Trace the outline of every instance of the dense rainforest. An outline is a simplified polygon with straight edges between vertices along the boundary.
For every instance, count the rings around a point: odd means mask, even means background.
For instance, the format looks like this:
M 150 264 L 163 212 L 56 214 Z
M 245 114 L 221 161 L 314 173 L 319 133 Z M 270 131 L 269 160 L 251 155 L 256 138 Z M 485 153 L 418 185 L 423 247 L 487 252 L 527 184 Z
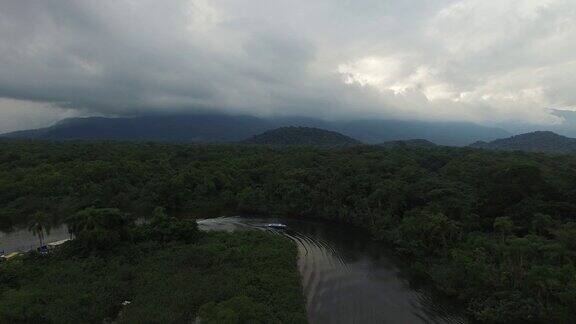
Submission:
M 297 147 L 277 148 L 261 146 L 194 145 L 190 144 L 46 142 L 0 141 L 0 221 L 3 228 L 25 225 L 40 212 L 56 224 L 86 209 L 111 208 L 138 216 L 150 215 L 157 207 L 165 208 L 168 214 L 180 216 L 250 214 L 321 218 L 352 223 L 369 229 L 375 238 L 394 247 L 411 262 L 414 270 L 429 278 L 443 292 L 462 301 L 471 317 L 482 322 L 573 322 L 576 317 L 576 156 L 532 153 L 485 151 L 476 149 L 439 147 L 431 148 L 361 146 L 335 149 Z

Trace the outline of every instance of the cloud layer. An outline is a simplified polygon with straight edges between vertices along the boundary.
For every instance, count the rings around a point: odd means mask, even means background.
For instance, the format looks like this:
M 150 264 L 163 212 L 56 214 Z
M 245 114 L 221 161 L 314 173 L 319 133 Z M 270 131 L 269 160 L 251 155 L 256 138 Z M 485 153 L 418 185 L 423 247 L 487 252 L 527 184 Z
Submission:
M 0 131 L 28 127 L 63 116 L 78 115 L 130 115 L 203 109 L 262 115 L 306 115 L 326 118 L 375 117 L 438 120 L 465 120 L 483 123 L 522 122 L 542 124 L 560 123 L 562 119 L 550 113 L 550 108 L 576 108 L 576 3 L 572 0 L 442 0 L 428 1 L 406 0 L 250 0 L 126 0 L 104 1 L 48 0 L 4 0 L 0 5 L 0 99 Z

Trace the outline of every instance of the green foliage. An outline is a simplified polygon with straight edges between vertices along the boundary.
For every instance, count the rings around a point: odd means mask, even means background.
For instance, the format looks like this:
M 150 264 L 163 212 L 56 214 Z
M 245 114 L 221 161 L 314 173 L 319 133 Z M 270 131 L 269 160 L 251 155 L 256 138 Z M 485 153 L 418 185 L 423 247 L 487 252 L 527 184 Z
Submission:
M 137 244 L 152 244 L 165 247 L 174 244 L 169 238 L 178 237 L 178 244 L 200 240 L 194 225 L 166 216 L 181 215 L 259 214 L 323 218 L 356 224 L 370 230 L 377 239 L 393 244 L 429 275 L 439 288 L 462 301 L 474 319 L 492 322 L 570 322 L 576 315 L 576 157 L 516 152 L 491 152 L 466 148 L 386 148 L 363 146 L 327 149 L 296 147 L 228 146 L 224 145 L 204 146 L 177 144 L 10 142 L 0 142 L 0 225 L 5 228 L 29 223 L 36 211 L 46 212 L 53 224 L 83 211 L 85 218 L 88 209 L 114 208 L 118 213 L 153 217 L 154 228 L 145 226 L 125 234 Z M 96 231 L 107 226 L 95 225 L 87 242 L 96 242 L 97 251 L 114 248 L 110 242 L 125 242 L 123 231 Z M 221 313 L 234 319 L 237 303 L 253 305 L 245 300 L 226 303 L 230 297 L 213 299 L 214 305 L 206 306 L 211 317 Z M 215 244 L 209 248 L 230 258 L 221 245 Z M 251 295 L 246 295 L 257 304 L 262 303 Z M 194 258 L 200 265 L 205 258 Z M 179 303 L 166 298 L 165 303 Z M 147 314 L 154 310 L 142 310 Z
M 499 233 L 504 236 L 512 234 L 514 230 L 514 224 L 512 220 L 508 217 L 498 217 L 496 218 L 495 218 L 493 227 L 495 232 Z
M 191 244 L 180 241 L 164 242 L 149 241 L 135 242 L 127 241 L 117 245 L 109 254 L 80 257 L 75 253 L 77 241 L 71 241 L 59 251 L 48 256 L 37 256 L 32 254 L 23 259 L 0 264 L 0 323 L 98 323 L 114 321 L 121 323 L 189 323 L 199 315 L 206 318 L 205 323 L 220 323 L 221 319 L 233 323 L 306 323 L 306 318 L 302 293 L 296 266 L 297 253 L 294 244 L 287 239 L 259 232 L 239 233 L 206 233 L 197 243 Z M 123 301 L 130 301 L 130 305 L 122 306 Z
M 126 217 L 120 210 L 112 208 L 88 208 L 79 212 L 67 219 L 67 223 L 70 233 L 76 237 L 75 245 L 79 246 L 81 251 L 106 251 L 110 250 L 127 238 L 127 230 L 128 222 Z
M 233 298 L 217 304 L 213 302 L 208 303 L 202 306 L 200 310 L 200 316 L 203 322 L 210 324 L 218 324 L 255 323 L 267 323 L 265 320 L 274 314 L 266 314 L 265 306 L 256 302 L 250 298 L 245 296 L 237 296 Z
M 196 221 L 192 219 L 179 219 L 168 216 L 163 208 L 157 207 L 153 213 L 153 217 L 150 223 L 140 226 L 133 231 L 133 237 L 137 240 L 152 240 L 164 243 L 175 241 L 180 241 L 190 243 L 197 241 L 199 234 Z
M 402 220 L 398 228 L 398 238 L 396 242 L 400 247 L 405 247 L 407 251 L 414 252 L 424 255 L 443 252 L 461 238 L 461 231 L 459 223 L 450 219 L 442 214 L 434 214 L 426 212 L 418 211 L 407 214 Z
M 539 235 L 546 236 L 550 234 L 548 230 L 554 227 L 554 222 L 553 218 L 549 215 L 544 214 L 540 213 L 535 213 L 531 223 L 531 231 L 536 234 Z

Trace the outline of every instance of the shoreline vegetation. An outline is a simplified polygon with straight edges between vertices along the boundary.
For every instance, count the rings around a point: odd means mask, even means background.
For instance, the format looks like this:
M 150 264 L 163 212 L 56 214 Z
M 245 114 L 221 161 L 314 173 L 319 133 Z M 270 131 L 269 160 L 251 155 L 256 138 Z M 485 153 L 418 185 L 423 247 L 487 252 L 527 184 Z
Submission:
M 150 224 L 134 226 L 116 209 L 89 209 L 80 213 L 71 228 L 77 238 L 46 255 L 30 252 L 0 265 L 0 322 L 7 323 L 189 323 L 199 319 L 204 323 L 306 323 L 306 315 L 297 266 L 297 253 L 294 243 L 286 238 L 257 231 L 229 233 L 215 232 L 199 232 L 194 220 L 170 218 L 162 214 L 154 216 Z
M 52 225 L 70 221 L 69 216 L 111 209 L 123 214 L 146 215 L 160 206 L 169 215 L 208 213 L 214 215 L 223 210 L 246 214 L 319 218 L 354 224 L 369 230 L 376 239 L 392 245 L 411 262 L 413 269 L 429 279 L 441 291 L 466 305 L 466 313 L 476 321 L 494 323 L 571 323 L 576 316 L 576 156 L 487 151 L 467 148 L 386 148 L 367 146 L 333 149 L 297 147 L 278 148 L 261 146 L 142 143 L 1 141 L 0 146 L 0 225 L 5 228 L 31 223 L 34 213 L 42 212 Z M 227 302 L 222 301 L 203 308 L 209 314 L 228 314 L 227 308 L 248 309 L 259 314 L 259 301 L 240 298 Z M 27 271 L 25 266 L 11 275 L 2 268 L 0 285 Z M 104 246 L 117 239 L 121 242 L 128 234 L 119 232 L 99 243 Z M 227 249 L 207 248 L 224 259 L 235 257 Z M 190 267 L 201 267 L 204 258 L 191 257 Z M 223 234 L 206 234 L 225 240 L 235 240 Z M 20 297 L 34 303 L 36 296 L 32 293 Z M 135 251 L 152 243 L 145 241 L 135 245 Z M 302 312 L 289 304 L 293 315 Z M 150 304 L 156 301 L 153 294 L 148 296 Z M 87 245 L 76 252 L 90 251 Z M 5 287 L 0 298 L 7 299 Z M 170 260 L 172 251 L 164 256 Z

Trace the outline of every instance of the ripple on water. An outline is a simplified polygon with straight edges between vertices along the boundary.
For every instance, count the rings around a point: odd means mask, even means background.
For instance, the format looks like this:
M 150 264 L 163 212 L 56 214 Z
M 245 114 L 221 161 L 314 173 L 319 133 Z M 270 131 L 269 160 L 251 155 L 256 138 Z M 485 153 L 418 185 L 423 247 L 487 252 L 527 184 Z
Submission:
M 313 323 L 468 323 L 452 305 L 435 297 L 426 290 L 413 288 L 394 259 L 383 253 L 381 246 L 374 247 L 360 230 L 321 222 L 300 221 L 289 219 L 269 219 L 229 217 L 213 219 L 199 220 L 199 227 L 204 230 L 223 230 L 227 231 L 257 229 L 288 237 L 296 243 L 299 255 L 298 266 L 301 276 L 309 320 Z M 268 223 L 283 223 L 288 225 L 288 229 L 271 229 L 264 225 Z

